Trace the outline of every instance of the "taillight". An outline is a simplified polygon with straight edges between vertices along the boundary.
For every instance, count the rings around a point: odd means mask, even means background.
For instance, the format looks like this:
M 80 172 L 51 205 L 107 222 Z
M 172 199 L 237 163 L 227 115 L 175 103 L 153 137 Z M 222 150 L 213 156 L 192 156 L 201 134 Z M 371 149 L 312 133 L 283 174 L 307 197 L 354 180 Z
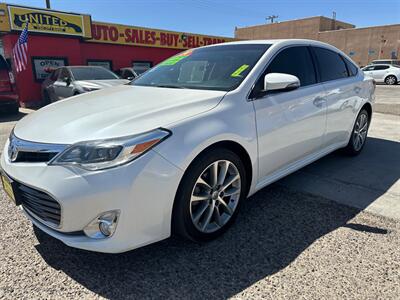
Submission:
M 8 70 L 0 70 L 0 92 L 8 92 L 12 91 L 12 82 L 10 78 Z

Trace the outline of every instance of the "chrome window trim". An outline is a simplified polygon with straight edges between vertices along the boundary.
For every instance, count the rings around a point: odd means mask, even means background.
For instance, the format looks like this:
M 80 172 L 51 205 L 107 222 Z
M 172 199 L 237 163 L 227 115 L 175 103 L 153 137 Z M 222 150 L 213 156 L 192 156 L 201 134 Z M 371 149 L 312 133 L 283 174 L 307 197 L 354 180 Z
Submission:
M 301 44 L 292 44 L 283 47 L 279 49 L 276 52 L 266 63 L 264 67 L 252 85 L 249 91 L 246 96 L 246 101 L 249 102 L 265 98 L 265 95 L 264 97 L 256 98 L 250 98 L 250 95 L 254 89 L 256 84 L 269 65 L 276 56 L 282 51 L 288 48 L 295 47 L 303 46 L 306 47 L 317 47 L 332 51 L 333 52 L 337 53 L 341 58 L 342 54 L 326 47 L 321 46 L 323 45 Z M 357 77 L 360 73 L 358 70 L 356 75 L 339 78 L 327 81 L 319 81 L 321 80 L 317 76 L 317 80 L 316 83 L 305 86 L 301 86 L 295 90 L 297 90 L 302 89 L 318 85 L 323 85 L 327 83 Z M 312 60 L 315 61 L 315 59 L 312 54 Z M 317 75 L 318 75 L 318 71 L 316 70 L 315 69 L 316 75 Z M 318 68 L 318 65 L 314 67 Z M 344 61 L 345 65 L 347 64 Z M 359 67 L 356 68 L 360 69 Z
M 307 47 L 313 46 L 310 44 L 303 44 L 299 43 L 301 44 L 293 44 L 281 47 L 274 54 L 266 63 L 264 67 L 260 73 L 257 77 L 257 79 L 255 80 L 246 96 L 246 98 L 248 102 L 263 98 L 265 97 L 257 98 L 250 98 L 250 95 L 254 89 L 256 84 L 268 67 L 270 63 L 274 60 L 276 56 L 284 50 L 289 48 L 302 46 Z M 297 89 L 304 88 L 320 84 L 323 82 L 319 82 L 318 78 L 316 78 L 316 83 L 309 85 L 305 86 L 301 86 Z M 313 60 L 313 57 L 310 58 Z

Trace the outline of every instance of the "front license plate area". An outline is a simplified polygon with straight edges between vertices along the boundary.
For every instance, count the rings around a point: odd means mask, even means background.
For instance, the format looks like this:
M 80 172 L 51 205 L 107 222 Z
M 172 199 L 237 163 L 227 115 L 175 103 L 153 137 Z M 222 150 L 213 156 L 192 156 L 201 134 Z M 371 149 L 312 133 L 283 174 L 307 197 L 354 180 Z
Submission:
M 1 179 L 3 188 L 6 193 L 10 199 L 14 204 L 16 204 L 16 200 L 13 188 L 13 185 L 11 179 L 10 179 L 6 176 L 2 174 L 1 175 Z

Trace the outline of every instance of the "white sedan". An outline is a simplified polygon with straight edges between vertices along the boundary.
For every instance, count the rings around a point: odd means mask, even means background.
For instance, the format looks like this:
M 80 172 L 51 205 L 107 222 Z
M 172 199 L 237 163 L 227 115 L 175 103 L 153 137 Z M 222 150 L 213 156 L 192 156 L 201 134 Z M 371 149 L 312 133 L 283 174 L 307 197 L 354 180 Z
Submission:
M 363 69 L 362 69 L 364 73 L 372 78 L 377 82 L 381 83 L 385 83 L 388 85 L 394 85 L 398 83 L 400 79 L 400 66 L 391 65 L 387 64 L 375 64 L 364 67 Z
M 220 235 L 232 224 L 246 198 L 271 183 L 340 148 L 351 155 L 358 155 L 364 147 L 371 118 L 375 86 L 344 53 L 327 44 L 308 40 L 267 40 L 236 42 L 210 46 L 186 51 L 166 60 L 128 85 L 120 86 L 78 96 L 52 104 L 23 118 L 15 127 L 6 144 L 1 158 L 2 178 L 4 189 L 17 206 L 21 206 L 27 217 L 40 229 L 70 246 L 95 251 L 115 253 L 129 250 L 164 239 L 174 233 L 194 241 L 207 241 Z

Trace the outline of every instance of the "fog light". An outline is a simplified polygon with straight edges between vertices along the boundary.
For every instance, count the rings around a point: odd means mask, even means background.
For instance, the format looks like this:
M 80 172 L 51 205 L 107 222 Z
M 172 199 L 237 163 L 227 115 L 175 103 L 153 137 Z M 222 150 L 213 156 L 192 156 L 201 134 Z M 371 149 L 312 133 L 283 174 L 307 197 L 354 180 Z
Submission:
M 91 238 L 100 239 L 106 238 L 112 236 L 116 229 L 119 217 L 120 211 L 115 209 L 114 211 L 110 211 L 102 213 L 91 222 L 85 227 L 84 232 L 87 236 Z

